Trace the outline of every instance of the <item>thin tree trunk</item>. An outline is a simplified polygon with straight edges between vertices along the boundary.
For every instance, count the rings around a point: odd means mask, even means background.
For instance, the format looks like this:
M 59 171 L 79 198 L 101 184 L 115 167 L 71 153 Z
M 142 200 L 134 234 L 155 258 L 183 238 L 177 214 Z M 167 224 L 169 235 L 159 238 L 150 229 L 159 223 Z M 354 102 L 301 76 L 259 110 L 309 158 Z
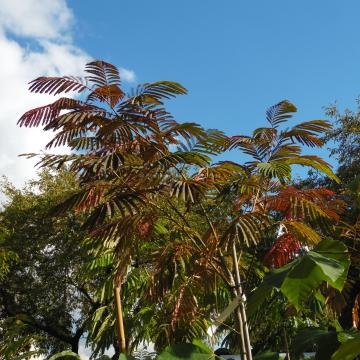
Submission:
M 239 345 L 240 345 L 241 360 L 247 360 L 246 351 L 246 349 L 244 337 L 244 330 L 242 317 L 241 312 L 239 307 L 237 307 L 234 313 L 235 313 L 235 320 L 237 320 L 239 329 L 240 341 Z M 221 251 L 219 249 L 219 253 L 222 266 L 223 269 L 227 275 L 229 279 L 229 285 L 230 285 L 235 298 L 239 295 L 238 291 L 234 277 L 232 273 L 229 269 L 227 265 L 224 257 Z
M 239 325 L 240 339 L 241 351 L 243 356 L 242 360 L 252 360 L 251 348 L 250 343 L 247 323 L 246 320 L 246 315 L 245 311 L 241 311 L 241 306 L 244 307 L 243 301 L 240 304 L 240 309 L 238 307 L 235 313 L 237 320 L 238 318 Z M 236 282 L 234 285 L 235 295 L 241 295 L 242 293 L 241 285 L 240 281 L 241 281 L 239 273 L 235 243 L 234 241 L 233 253 L 234 267 L 236 270 Z M 201 203 L 201 207 L 204 214 L 215 238 L 218 240 L 218 237 L 214 226 L 207 214 L 204 208 Z M 223 264 L 224 270 L 229 273 L 229 277 L 233 279 L 232 274 L 227 267 L 222 254 L 220 250 L 220 255 L 221 261 Z M 247 333 L 248 342 L 246 338 L 246 333 Z M 254 203 L 256 203 L 256 199 Z
M 240 336 L 240 350 L 241 360 L 248 360 L 248 359 L 245 342 L 244 334 L 244 330 L 243 321 L 240 309 L 241 308 L 237 307 L 236 312 L 237 319 L 238 321 Z
M 243 333 L 244 339 L 247 358 L 247 360 L 252 360 L 251 342 L 250 341 L 249 330 L 248 326 L 246 313 L 245 309 L 245 305 L 243 299 L 240 303 L 239 308 L 241 315 L 243 327 Z M 232 250 L 233 264 L 235 272 L 236 287 L 239 295 L 242 295 L 242 291 L 241 280 L 238 266 L 238 262 L 235 242 L 234 240 Z
M 126 343 L 124 327 L 121 301 L 120 292 L 120 286 L 116 286 L 114 289 L 114 293 L 116 312 L 116 318 L 117 330 L 119 347 L 122 353 L 126 353 Z
M 291 360 L 290 354 L 288 341 L 286 332 L 285 328 L 283 328 L 283 332 L 284 340 L 285 348 L 287 356 L 287 360 Z

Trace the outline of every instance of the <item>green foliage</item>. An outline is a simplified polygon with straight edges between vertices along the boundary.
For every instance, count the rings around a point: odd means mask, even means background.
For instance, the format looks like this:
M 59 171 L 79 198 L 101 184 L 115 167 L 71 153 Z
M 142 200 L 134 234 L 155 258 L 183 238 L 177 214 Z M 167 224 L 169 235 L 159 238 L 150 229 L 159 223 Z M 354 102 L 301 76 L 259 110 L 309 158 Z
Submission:
M 331 148 L 331 155 L 336 156 L 339 163 L 338 175 L 346 185 L 359 175 L 360 170 L 359 166 L 360 162 L 360 121 L 359 100 L 357 100 L 357 109 L 353 110 L 347 109 L 341 114 L 336 105 L 332 105 L 327 108 L 327 115 L 332 118 L 336 125 L 334 128 L 329 130 L 326 134 L 325 140 L 328 141 Z
M 48 354 L 69 348 L 77 349 L 80 337 L 84 335 L 88 328 L 88 323 L 93 312 L 98 306 L 94 294 L 97 287 L 102 280 L 99 271 L 97 280 L 86 278 L 85 265 L 91 258 L 85 249 L 84 242 L 87 235 L 81 228 L 83 219 L 70 211 L 64 217 L 52 218 L 48 217 L 49 209 L 77 187 L 74 177 L 66 171 L 58 173 L 43 171 L 38 179 L 31 182 L 22 189 L 18 189 L 6 181 L 2 183 L 2 190 L 7 198 L 1 213 L 2 245 L 16 256 L 16 260 L 9 261 L 7 272 L 0 279 L 0 354 L 9 352 L 8 359 L 27 352 L 30 344 L 44 354 Z
M 262 283 L 250 298 L 248 305 L 248 311 L 251 316 L 257 309 L 275 289 L 280 290 L 290 303 L 300 310 L 302 303 L 309 297 L 313 290 L 319 287 L 322 282 L 326 282 L 333 287 L 341 291 L 345 282 L 349 265 L 349 257 L 346 246 L 340 242 L 330 239 L 326 239 L 322 241 L 311 251 L 279 269 L 276 269 L 266 275 Z
M 8 272 L 9 272 L 11 265 L 12 264 L 17 262 L 18 258 L 17 254 L 12 251 L 5 248 L 0 248 L 0 280 L 5 277 Z
M 323 133 L 331 128 L 330 122 L 322 120 L 314 120 L 301 123 L 289 129 L 280 130 L 279 126 L 288 121 L 297 110 L 295 106 L 288 101 L 285 100 L 267 109 L 267 119 L 271 126 L 268 128 L 259 128 L 254 131 L 252 136 L 233 136 L 230 140 L 229 149 L 238 148 L 253 159 L 247 163 L 251 168 L 255 168 L 259 173 L 268 178 L 275 178 L 283 184 L 290 182 L 291 178 L 291 165 L 300 165 L 312 168 L 325 174 L 336 181 L 338 181 L 337 176 L 331 171 L 331 166 L 319 157 L 312 155 L 301 155 L 301 147 L 295 143 L 311 147 L 321 147 L 323 144 L 323 140 L 319 138 L 319 134 Z

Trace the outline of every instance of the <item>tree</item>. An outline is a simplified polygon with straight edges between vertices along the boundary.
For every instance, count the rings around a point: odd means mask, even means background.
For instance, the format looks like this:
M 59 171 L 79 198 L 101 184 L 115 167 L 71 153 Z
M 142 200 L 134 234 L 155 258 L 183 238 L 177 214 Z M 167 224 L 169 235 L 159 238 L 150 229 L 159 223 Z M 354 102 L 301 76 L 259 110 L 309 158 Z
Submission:
M 74 177 L 66 171 L 58 172 L 44 171 L 39 174 L 39 179 L 30 182 L 23 189 L 18 189 L 6 180 L 2 182 L 2 191 L 7 199 L 1 212 L 1 242 L 4 247 L 16 255 L 16 261 L 11 261 L 5 274 L 0 279 L 0 349 L 0 359 L 11 359 L 32 347 L 44 354 L 49 354 L 69 347 L 77 353 L 80 339 L 86 334 L 92 314 L 100 305 L 94 298 L 95 289 L 101 281 L 101 273 L 94 279 L 87 279 L 84 272 L 86 264 L 91 258 L 85 249 L 86 233 L 81 229 L 82 219 L 73 212 L 68 212 L 64 217 L 52 218 L 48 216 L 49 209 L 77 188 Z
M 218 299 L 217 305 L 225 308 L 231 296 L 239 297 L 236 287 L 235 273 L 237 262 L 233 258 L 233 244 L 236 240 L 236 256 L 241 248 L 242 258 L 242 267 L 239 271 L 246 275 L 246 281 L 256 270 L 257 258 L 262 257 L 261 247 L 267 232 L 276 241 L 277 229 L 281 226 L 286 227 L 287 239 L 295 244 L 306 244 L 312 246 L 321 241 L 323 234 L 312 228 L 316 226 L 328 232 L 330 223 L 339 217 L 336 210 L 339 204 L 332 200 L 333 193 L 324 189 L 302 191 L 274 181 L 271 177 L 278 177 L 270 172 L 259 176 L 258 169 L 253 162 L 247 166 L 226 162 L 214 165 L 192 172 L 192 186 L 190 194 L 185 191 L 179 192 L 175 198 L 164 192 L 160 198 L 153 198 L 150 206 L 146 209 L 142 208 L 142 214 L 150 214 L 144 228 L 147 241 L 134 258 L 132 269 L 136 272 L 141 265 L 150 276 L 147 287 L 142 280 L 136 292 L 138 299 L 131 298 L 138 306 L 130 314 L 134 322 L 138 321 L 141 326 L 137 333 L 140 338 L 153 341 L 161 348 L 171 341 L 178 342 L 189 341 L 195 336 L 204 336 L 208 327 L 213 323 L 214 303 Z M 321 167 L 335 178 L 327 164 L 316 157 L 301 157 L 299 147 L 298 153 L 288 153 L 283 149 L 285 164 L 284 168 L 289 170 L 285 163 L 299 163 L 303 160 L 306 165 L 314 163 L 314 167 Z M 110 226 L 97 232 L 101 243 L 108 241 L 114 236 L 113 227 Z M 128 234 L 129 221 L 117 222 L 116 234 Z M 285 147 L 287 139 L 291 140 L 287 129 L 278 139 Z M 278 257 L 284 264 L 297 255 L 296 249 L 283 260 L 282 255 Z M 302 131 L 300 135 L 311 137 L 314 142 L 315 136 Z M 186 180 L 180 178 L 177 183 L 182 186 L 186 185 Z M 277 142 L 270 139 L 269 143 L 278 150 Z M 280 178 L 289 179 L 288 175 L 284 171 Z M 131 281 L 132 270 L 130 270 L 127 282 Z M 148 296 L 154 300 L 149 304 Z M 237 321 L 242 322 L 241 313 Z M 281 240 L 277 238 L 278 249 Z M 130 327 L 131 331 L 136 333 L 135 328 Z M 135 233 L 136 228 L 132 228 L 131 233 Z M 244 291 L 251 291 L 250 287 Z
M 320 240 L 320 236 L 312 229 L 315 224 L 317 215 L 322 214 L 326 217 L 331 213 L 326 214 L 317 203 L 321 191 L 314 190 L 306 196 L 295 189 L 285 186 L 291 181 L 291 166 L 296 164 L 311 167 L 325 173 L 337 181 L 328 164 L 318 157 L 302 155 L 301 148 L 298 144 L 313 147 L 320 147 L 324 143 L 318 136 L 331 126 L 325 121 L 317 120 L 301 123 L 290 128 L 280 129 L 280 125 L 288 121 L 291 117 L 291 113 L 296 111 L 296 107 L 287 101 L 283 101 L 268 109 L 267 117 L 270 127 L 256 129 L 251 137 L 247 136 L 240 136 L 232 137 L 230 141 L 230 148 L 239 148 L 252 159 L 246 164 L 247 176 L 238 178 L 227 185 L 233 192 L 238 189 L 236 208 L 240 213 L 231 224 L 226 234 L 240 245 L 243 251 L 251 243 L 260 244 L 266 232 L 276 238 L 276 228 L 285 230 L 283 236 L 278 238 L 275 243 L 292 242 L 293 248 L 284 249 L 287 253 L 287 260 L 297 252 L 296 246 L 300 243 L 309 243 L 313 239 L 315 243 Z M 261 214 L 260 222 L 265 217 L 269 218 L 269 226 L 259 227 L 259 220 L 251 223 L 245 220 L 247 215 L 256 213 Z M 235 256 L 233 267 L 237 267 Z M 309 220 L 309 227 L 303 220 Z M 310 215 L 314 210 L 317 214 Z
M 325 139 L 332 146 L 330 155 L 335 156 L 339 164 L 338 171 L 338 175 L 346 185 L 350 184 L 353 180 L 359 176 L 360 170 L 359 166 L 360 160 L 360 118 L 359 99 L 357 102 L 358 108 L 354 111 L 347 109 L 341 114 L 336 105 L 332 105 L 327 108 L 326 113 L 329 116 L 334 119 L 336 126 L 327 132 Z
M 149 199 L 157 193 L 161 193 L 165 186 L 164 182 L 171 168 L 183 176 L 179 168 L 182 164 L 199 165 L 208 163 L 209 159 L 203 154 L 207 152 L 208 145 L 203 143 L 206 132 L 197 125 L 192 123 L 180 124 L 173 120 L 163 107 L 163 100 L 187 92 L 181 85 L 173 82 L 165 81 L 142 85 L 137 88 L 132 96 L 126 96 L 120 86 L 120 78 L 118 70 L 112 65 L 102 61 L 94 61 L 86 65 L 87 78 L 81 79 L 72 77 L 46 78 L 42 77 L 33 81 L 30 87 L 31 91 L 55 95 L 75 91 L 83 96 L 83 100 L 68 98 L 60 98 L 53 103 L 27 112 L 19 120 L 20 126 L 44 126 L 44 130 L 58 131 L 46 148 L 62 145 L 67 145 L 75 152 L 70 155 L 45 155 L 41 161 L 42 165 L 61 166 L 67 162 L 71 162 L 70 169 L 76 173 L 81 186 L 80 190 L 59 207 L 63 213 L 70 209 L 93 211 L 87 222 L 87 227 L 93 230 L 97 225 L 112 221 L 112 232 L 123 219 L 137 213 L 137 224 L 146 221 L 138 210 L 149 204 Z M 136 245 L 129 242 L 125 246 L 119 242 L 117 254 L 122 250 L 114 280 L 114 288 L 117 307 L 119 345 L 123 352 L 126 348 L 119 291 L 125 273 L 128 261 L 136 250 Z M 178 136 L 190 141 L 194 137 L 199 140 L 200 152 L 185 151 L 172 154 L 169 149 L 170 145 L 179 143 Z M 178 192 L 177 183 L 172 183 L 173 190 Z M 217 142 L 216 133 L 212 138 Z M 133 239 L 129 233 L 128 240 Z
M 238 300 L 235 316 L 240 339 L 239 346 L 247 360 L 252 359 L 245 301 L 241 300 L 259 280 L 248 281 L 249 274 L 256 274 L 254 267 L 265 253 L 265 239 L 270 240 L 270 247 L 285 241 L 293 247 L 282 263 L 292 260 L 298 253 L 301 246 L 318 244 L 327 233 L 332 231 L 331 224 L 338 214 L 331 201 L 332 194 L 324 190 L 313 190 L 306 193 L 290 186 L 292 165 L 299 165 L 316 169 L 337 181 L 329 165 L 318 156 L 302 154 L 302 146 L 319 147 L 324 143 L 319 136 L 331 127 L 327 121 L 312 120 L 287 128 L 282 127 L 296 110 L 296 106 L 285 100 L 267 110 L 268 127 L 256 129 L 251 136 L 237 136 L 229 138 L 217 130 L 205 130 L 193 123 L 178 124 L 165 110 L 163 101 L 186 91 L 180 84 L 164 81 L 139 86 L 132 95 L 125 95 L 121 87 L 119 71 L 112 65 L 99 60 L 87 64 L 85 80 L 69 77 L 38 78 L 31 83 L 30 91 L 57 95 L 63 92 L 75 91 L 79 93 L 75 98 L 61 98 L 49 105 L 28 111 L 18 120 L 21 126 L 44 126 L 44 130 L 57 132 L 46 148 L 68 145 L 73 152 L 69 155 L 43 155 L 40 160 L 40 166 L 62 167 L 67 162 L 80 183 L 79 189 L 55 208 L 54 215 L 72 210 L 88 212 L 85 226 L 91 234 L 91 247 L 97 263 L 110 267 L 111 274 L 104 283 L 103 296 L 109 299 L 109 289 L 114 285 L 117 308 L 119 347 L 125 352 L 126 344 L 122 316 L 129 325 L 136 312 L 140 314 L 139 321 L 156 315 L 151 334 L 139 331 L 135 342 L 158 333 L 156 338 L 160 347 L 172 339 L 186 340 L 197 334 L 205 334 L 214 314 L 214 294 L 222 291 L 226 300 L 231 296 Z M 248 163 L 240 164 L 228 161 L 212 164 L 211 156 L 236 147 L 252 158 Z M 125 304 L 125 315 L 120 308 L 120 289 L 131 288 L 131 276 L 143 271 L 133 287 L 141 286 L 142 290 L 129 297 L 132 304 Z M 97 329 L 98 338 L 112 328 L 111 312 L 106 306 L 95 315 L 106 324 Z M 145 306 L 155 299 L 159 302 L 159 306 Z M 268 265 L 274 266 L 274 258 L 270 253 Z M 277 236 L 280 228 L 285 230 L 285 236 Z M 246 277 L 247 282 L 245 287 L 241 277 Z

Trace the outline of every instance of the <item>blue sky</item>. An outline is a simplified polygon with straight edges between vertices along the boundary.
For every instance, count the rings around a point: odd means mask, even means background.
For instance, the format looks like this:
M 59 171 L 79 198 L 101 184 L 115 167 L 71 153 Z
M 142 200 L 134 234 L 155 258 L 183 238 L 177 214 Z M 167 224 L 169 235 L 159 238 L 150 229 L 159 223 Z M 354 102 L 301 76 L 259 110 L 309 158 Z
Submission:
M 163 79 L 179 81 L 189 89 L 189 95 L 168 104 L 180 121 L 196 121 L 207 127 L 224 129 L 229 134 L 244 133 L 264 124 L 264 112 L 267 107 L 285 98 L 295 103 L 299 107 L 298 121 L 325 117 L 323 107 L 338 99 L 341 107 L 353 107 L 355 98 L 360 94 L 360 1 L 306 0 L 298 1 L 280 0 L 244 1 L 228 0 L 220 2 L 212 0 L 200 1 L 166 1 L 162 0 L 146 1 L 123 1 L 107 0 L 102 7 L 97 2 L 74 0 L 67 3 L 74 11 L 76 20 L 75 43 L 94 57 L 101 58 L 133 70 L 139 82 L 151 81 Z
M 0 174 L 6 175 L 18 185 L 35 175 L 34 162 L 18 157 L 20 153 L 39 152 L 50 138 L 40 131 L 17 128 L 16 121 L 27 109 L 50 102 L 49 97 L 28 94 L 26 83 L 38 76 L 49 75 L 80 74 L 86 62 L 94 58 L 106 60 L 123 68 L 125 87 L 156 80 L 177 80 L 189 89 L 189 94 L 169 103 L 168 107 L 179 121 L 197 122 L 208 128 L 218 128 L 230 135 L 249 133 L 256 127 L 265 125 L 264 117 L 265 109 L 283 99 L 288 99 L 297 105 L 299 111 L 293 122 L 324 118 L 324 107 L 337 100 L 341 108 L 355 106 L 355 100 L 360 93 L 360 0 L 311 0 L 294 1 L 284 0 L 259 0 L 255 1 L 233 0 L 220 1 L 210 0 L 159 0 L 147 1 L 107 0 L 103 2 L 78 0 L 0 0 L 0 47 L 2 55 L 0 73 L 0 95 L 2 110 L 0 118 Z M 240 160 L 237 154 L 231 154 L 229 159 Z M 318 151 L 319 154 L 326 157 L 327 151 Z M 134 73 L 137 82 L 131 82 Z

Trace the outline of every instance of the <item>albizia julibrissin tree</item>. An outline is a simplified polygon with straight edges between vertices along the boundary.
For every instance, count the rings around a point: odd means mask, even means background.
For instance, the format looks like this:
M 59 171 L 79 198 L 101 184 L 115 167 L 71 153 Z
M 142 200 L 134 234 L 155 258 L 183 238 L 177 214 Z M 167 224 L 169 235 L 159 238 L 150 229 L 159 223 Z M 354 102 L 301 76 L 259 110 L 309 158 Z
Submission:
M 216 152 L 221 148 L 224 137 L 222 133 L 215 131 L 207 132 L 195 123 L 177 123 L 163 106 L 163 101 L 178 95 L 186 94 L 186 89 L 176 82 L 164 81 L 140 85 L 129 95 L 122 90 L 119 71 L 116 67 L 103 61 L 95 61 L 86 65 L 84 78 L 67 76 L 61 77 L 40 77 L 31 82 L 30 91 L 55 95 L 70 93 L 73 97 L 62 97 L 50 104 L 26 112 L 19 120 L 19 126 L 34 127 L 42 126 L 45 131 L 55 131 L 55 136 L 46 146 L 47 151 L 55 147 L 66 145 L 71 149 L 70 155 L 41 155 L 41 166 L 54 166 L 58 168 L 66 163 L 77 176 L 81 186 L 81 191 L 77 192 L 55 210 L 62 212 L 72 209 L 90 211 L 91 213 L 85 226 L 91 229 L 112 221 L 111 230 L 116 233 L 117 223 L 127 218 L 129 232 L 135 222 L 140 226 L 149 220 L 143 217 L 149 213 L 140 210 L 150 206 L 154 195 L 169 191 L 175 193 L 191 194 L 191 190 L 193 179 L 189 179 L 184 166 L 209 166 L 210 160 L 207 154 Z M 121 347 L 125 351 L 125 344 L 119 289 L 131 256 L 136 250 L 136 243 L 131 243 L 132 234 L 129 234 L 127 242 L 119 242 L 116 251 L 120 262 L 114 280 Z M 184 140 L 188 146 L 178 151 L 171 151 L 170 146 L 179 144 Z M 192 145 L 196 140 L 196 149 L 192 149 Z
M 149 275 L 147 283 L 139 281 L 139 292 L 128 297 L 138 304 L 145 300 L 159 303 L 155 311 L 163 323 L 154 325 L 154 316 L 151 323 L 161 346 L 172 341 L 184 341 L 196 336 L 204 335 L 217 308 L 211 304 L 212 295 L 221 286 L 233 297 L 243 298 L 244 292 L 251 290 L 243 287 L 242 279 L 261 258 L 246 264 L 246 259 L 258 257 L 259 252 L 245 253 L 264 244 L 264 239 L 272 235 L 272 248 L 264 261 L 270 266 L 281 265 L 291 260 L 299 248 L 299 243 L 313 246 L 321 241 L 331 230 L 331 221 L 336 221 L 337 213 L 328 202 L 332 195 L 324 190 L 305 193 L 288 187 L 291 180 L 291 166 L 298 165 L 314 168 L 336 179 L 328 164 L 319 157 L 302 154 L 302 146 L 322 147 L 320 136 L 331 125 L 323 120 L 306 121 L 289 128 L 283 126 L 291 117 L 297 107 L 285 100 L 267 110 L 268 127 L 256 129 L 251 136 L 226 137 L 221 131 L 213 130 L 206 131 L 195 123 L 177 123 L 164 107 L 164 101 L 187 92 L 179 83 L 164 81 L 140 85 L 130 94 L 125 94 L 121 86 L 119 73 L 115 66 L 102 61 L 87 63 L 85 78 L 65 77 L 41 77 L 31 82 L 29 91 L 57 95 L 70 92 L 73 97 L 63 97 L 48 105 L 28 111 L 19 120 L 19 126 L 35 127 L 42 126 L 44 130 L 56 133 L 45 149 L 66 145 L 72 152 L 68 155 L 40 154 L 39 166 L 62 167 L 65 163 L 75 173 L 80 184 L 80 189 L 54 210 L 53 215 L 72 209 L 89 212 L 85 225 L 93 236 L 92 249 L 94 256 L 100 258 L 105 254 L 112 263 L 114 271 L 109 278 L 115 289 L 119 343 L 122 352 L 126 349 L 119 289 L 126 279 L 131 279 L 130 264 L 136 269 L 141 268 Z M 240 346 L 244 359 L 251 360 L 252 356 L 245 302 L 240 300 L 240 305 L 235 311 Z M 223 162 L 212 164 L 211 157 L 229 149 L 239 149 L 252 158 L 248 163 Z M 135 341 L 151 339 L 150 331 L 143 322 Z M 287 242 L 285 255 L 280 250 L 282 242 Z M 101 325 L 99 338 L 108 331 Z M 102 292 L 108 297 L 109 281 Z M 128 314 L 134 314 L 134 307 L 130 307 Z M 277 236 L 281 227 L 284 235 Z

